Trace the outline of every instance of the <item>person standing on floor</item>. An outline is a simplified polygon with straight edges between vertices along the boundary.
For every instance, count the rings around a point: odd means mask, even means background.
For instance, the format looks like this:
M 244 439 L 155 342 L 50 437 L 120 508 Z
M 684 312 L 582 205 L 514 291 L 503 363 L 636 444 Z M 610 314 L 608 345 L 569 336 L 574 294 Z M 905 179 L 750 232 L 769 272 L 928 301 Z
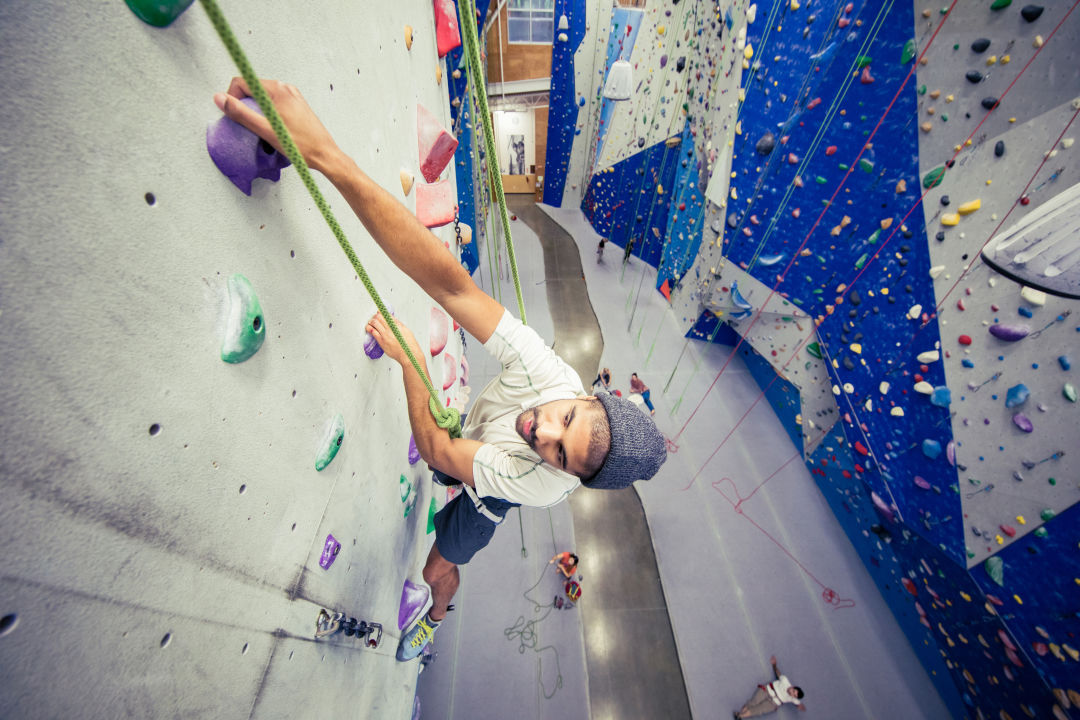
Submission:
M 630 380 L 630 392 L 641 394 L 643 401 L 649 409 L 651 414 L 655 415 L 655 409 L 650 400 L 650 389 L 639 379 L 637 374 L 633 373 Z
M 594 388 L 610 392 L 611 374 L 609 369 L 605 367 L 598 374 L 592 384 Z
M 295 86 L 268 79 L 263 84 L 308 165 L 325 176 L 343 196 L 384 254 L 502 363 L 502 370 L 475 399 L 459 438 L 438 426 L 430 409 L 427 388 L 380 313 L 369 319 L 366 327 L 388 356 L 401 366 L 409 422 L 421 457 L 449 484 L 463 483 L 465 489 L 434 516 L 435 540 L 422 573 L 433 594 L 431 610 L 402 635 L 396 656 L 399 661 L 413 660 L 422 652 L 447 612 L 460 581 L 458 567 L 487 545 L 509 509 L 522 504 L 544 508 L 562 501 L 581 485 L 598 489 L 617 489 L 654 476 L 666 458 L 666 442 L 654 423 L 628 401 L 605 392 L 586 397 L 579 375 L 538 336 L 474 283 L 463 266 L 406 206 L 372 180 L 336 143 Z M 267 119 L 239 101 L 252 94 L 242 78 L 234 78 L 227 92 L 214 95 L 214 102 L 224 114 L 281 150 Z M 398 321 L 402 337 L 426 373 L 425 357 L 412 333 Z
M 795 704 L 802 711 L 806 711 L 806 706 L 800 702 L 804 695 L 802 689 L 791 684 L 787 677 L 779 673 L 775 655 L 769 659 L 776 679 L 767 685 L 759 685 L 753 696 L 740 710 L 733 712 L 735 720 L 763 715 L 775 712 L 785 703 Z

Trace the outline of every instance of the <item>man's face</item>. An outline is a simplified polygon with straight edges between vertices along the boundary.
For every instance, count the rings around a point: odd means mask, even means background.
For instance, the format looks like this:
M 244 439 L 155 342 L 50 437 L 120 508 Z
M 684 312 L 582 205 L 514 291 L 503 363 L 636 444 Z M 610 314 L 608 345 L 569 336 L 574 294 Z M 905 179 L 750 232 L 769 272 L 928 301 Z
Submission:
M 544 462 L 578 477 L 586 476 L 588 452 L 596 412 L 604 412 L 587 401 L 593 398 L 578 398 L 548 402 L 523 412 L 516 418 L 515 430 L 541 458 Z
M 794 687 L 790 687 L 786 690 L 790 697 L 798 699 L 797 698 L 797 691 Z

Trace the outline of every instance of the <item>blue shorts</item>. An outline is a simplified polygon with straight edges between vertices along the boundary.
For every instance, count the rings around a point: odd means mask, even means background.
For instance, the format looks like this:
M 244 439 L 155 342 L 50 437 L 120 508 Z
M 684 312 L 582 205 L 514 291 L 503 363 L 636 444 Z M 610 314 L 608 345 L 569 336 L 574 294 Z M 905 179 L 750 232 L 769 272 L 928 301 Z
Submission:
M 457 565 L 467 564 L 476 552 L 483 548 L 490 542 L 497 524 L 478 510 L 467 493 L 462 492 L 443 507 L 433 518 L 436 537 L 435 544 L 443 558 Z M 511 507 L 519 507 L 519 504 L 491 497 L 481 499 L 488 511 L 500 518 L 504 517 Z

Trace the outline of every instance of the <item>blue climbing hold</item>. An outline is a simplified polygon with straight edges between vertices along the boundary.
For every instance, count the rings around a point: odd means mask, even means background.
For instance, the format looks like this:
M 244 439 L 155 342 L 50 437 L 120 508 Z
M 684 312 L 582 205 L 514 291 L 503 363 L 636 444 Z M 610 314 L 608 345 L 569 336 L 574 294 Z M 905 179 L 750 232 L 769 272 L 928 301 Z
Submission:
M 951 401 L 951 392 L 949 388 L 945 386 L 938 386 L 934 388 L 930 398 L 931 403 L 938 407 L 948 407 Z
M 1023 404 L 1028 399 L 1030 392 L 1026 385 L 1020 383 L 1008 389 L 1005 404 L 1006 408 L 1012 408 Z
M 961 360 L 962 366 L 966 368 L 973 368 L 975 364 L 973 361 L 967 358 Z
M 1025 307 L 1021 307 L 1017 309 L 1019 314 L 1026 318 L 1032 318 L 1033 314 L 1031 310 Z
M 923 440 L 921 449 L 925 456 L 932 460 L 940 456 L 942 449 L 940 442 L 929 438 Z
M 1058 357 L 1059 364 L 1063 370 L 1067 371 L 1071 369 L 1071 359 L 1067 356 L 1063 355 Z

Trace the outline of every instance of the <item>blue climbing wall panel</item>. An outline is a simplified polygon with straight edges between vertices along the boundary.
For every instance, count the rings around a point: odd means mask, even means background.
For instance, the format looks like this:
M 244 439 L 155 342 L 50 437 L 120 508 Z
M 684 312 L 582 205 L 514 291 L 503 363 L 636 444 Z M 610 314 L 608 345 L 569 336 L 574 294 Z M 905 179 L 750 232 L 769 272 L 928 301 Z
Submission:
M 476 167 L 473 161 L 474 143 L 474 132 L 479 129 L 471 122 L 475 115 L 468 90 L 468 76 L 463 63 L 464 45 L 450 51 L 446 58 L 446 64 L 449 74 L 448 87 L 451 103 L 451 115 L 459 143 L 454 157 L 459 219 L 474 229 L 474 242 L 460 247 L 461 261 L 472 274 L 478 265 L 477 239 L 482 236 L 477 224 L 476 196 L 474 191 Z M 482 0 L 477 4 L 482 15 L 486 12 L 487 0 Z M 461 69 L 459 78 L 452 77 L 454 69 Z
M 569 24 L 566 42 L 558 41 L 553 44 L 548 129 L 544 181 L 543 202 L 554 207 L 561 207 L 571 152 L 575 136 L 579 106 L 575 91 L 575 78 L 574 55 L 586 35 L 585 0 L 556 0 L 554 14 L 556 18 L 566 14 Z
M 669 217 L 669 223 L 665 236 L 667 240 L 658 269 L 656 284 L 658 288 L 667 280 L 672 287 L 680 280 L 697 255 L 702 237 L 701 217 L 703 212 L 704 198 L 702 190 L 699 186 L 699 178 L 701 174 L 701 162 L 696 157 L 690 126 L 688 122 L 679 143 L 671 152 L 677 156 L 673 186 L 672 208 Z

